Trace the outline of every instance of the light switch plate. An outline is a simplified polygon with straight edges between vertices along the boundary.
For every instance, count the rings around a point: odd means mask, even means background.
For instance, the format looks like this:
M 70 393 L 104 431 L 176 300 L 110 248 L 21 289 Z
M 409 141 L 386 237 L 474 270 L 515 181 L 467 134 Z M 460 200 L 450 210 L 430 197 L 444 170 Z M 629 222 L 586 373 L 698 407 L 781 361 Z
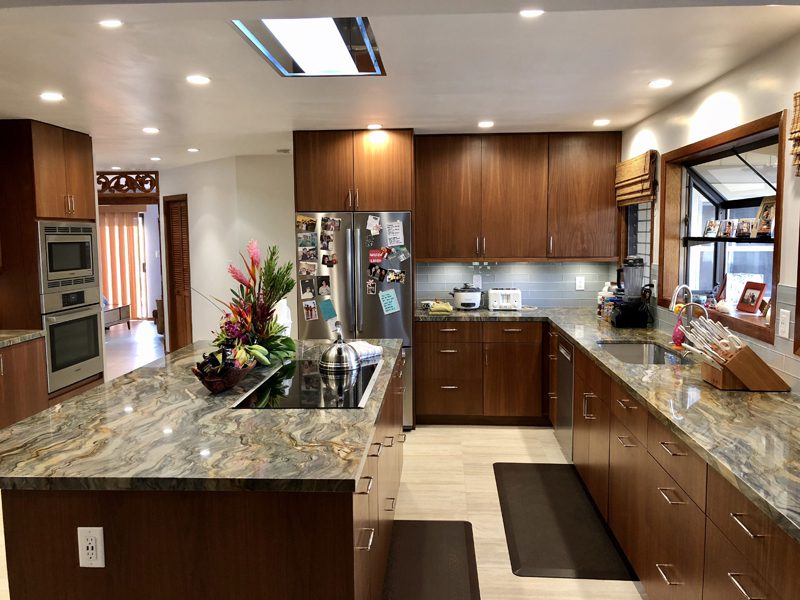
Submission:
M 575 287 L 576 291 L 581 291 L 585 290 L 585 277 L 583 276 L 576 276 L 575 281 Z
M 788 339 L 790 335 L 789 331 L 790 327 L 790 311 L 785 309 L 780 309 L 779 313 L 778 328 L 778 336 Z
M 473 280 L 472 282 L 473 286 L 480 288 L 482 287 L 482 276 L 479 274 L 474 274 L 472 278 Z

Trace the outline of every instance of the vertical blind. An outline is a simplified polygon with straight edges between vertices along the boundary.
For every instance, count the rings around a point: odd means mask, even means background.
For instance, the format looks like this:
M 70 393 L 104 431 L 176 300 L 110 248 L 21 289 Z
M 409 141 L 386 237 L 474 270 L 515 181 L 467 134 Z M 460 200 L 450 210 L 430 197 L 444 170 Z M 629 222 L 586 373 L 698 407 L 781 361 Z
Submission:
M 136 212 L 100 212 L 99 239 L 101 265 L 103 272 L 103 293 L 111 305 L 131 305 L 131 319 L 143 319 L 147 317 L 146 309 L 142 301 L 141 267 L 145 253 L 141 243 L 139 216 Z

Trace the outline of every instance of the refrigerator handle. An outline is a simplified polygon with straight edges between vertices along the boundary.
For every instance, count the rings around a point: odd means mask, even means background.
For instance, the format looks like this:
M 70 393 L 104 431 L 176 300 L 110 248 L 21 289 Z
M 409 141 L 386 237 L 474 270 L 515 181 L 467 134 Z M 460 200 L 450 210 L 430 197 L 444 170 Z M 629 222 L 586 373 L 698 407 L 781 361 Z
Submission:
M 361 294 L 363 293 L 362 272 L 361 266 L 362 262 L 361 257 L 362 246 L 361 241 L 361 231 L 357 226 L 355 229 L 355 253 L 352 255 L 355 266 L 355 277 L 354 279 L 356 287 L 354 297 L 356 299 L 355 314 L 355 330 L 357 335 L 363 331 L 363 309 L 360 305 Z
M 346 234 L 347 258 L 347 277 L 352 287 L 354 278 L 353 267 L 354 269 L 354 258 L 352 233 L 351 229 L 346 229 Z M 352 296 L 353 301 L 349 303 L 350 319 L 351 326 L 350 329 L 351 334 L 355 334 L 357 330 L 356 318 L 358 295 L 354 292 Z

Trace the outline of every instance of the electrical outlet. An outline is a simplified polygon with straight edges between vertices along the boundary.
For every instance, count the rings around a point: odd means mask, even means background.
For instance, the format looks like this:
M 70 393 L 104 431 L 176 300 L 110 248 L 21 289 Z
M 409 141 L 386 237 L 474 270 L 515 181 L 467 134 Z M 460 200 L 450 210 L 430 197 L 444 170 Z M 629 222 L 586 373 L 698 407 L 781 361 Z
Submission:
M 779 313 L 778 328 L 778 336 L 788 339 L 790 335 L 789 331 L 790 327 L 790 311 L 785 309 L 780 309 Z
M 105 563 L 104 542 L 103 531 L 103 527 L 78 527 L 79 566 L 90 568 L 105 568 Z
M 575 281 L 575 287 L 576 291 L 581 291 L 585 290 L 585 276 L 576 276 Z

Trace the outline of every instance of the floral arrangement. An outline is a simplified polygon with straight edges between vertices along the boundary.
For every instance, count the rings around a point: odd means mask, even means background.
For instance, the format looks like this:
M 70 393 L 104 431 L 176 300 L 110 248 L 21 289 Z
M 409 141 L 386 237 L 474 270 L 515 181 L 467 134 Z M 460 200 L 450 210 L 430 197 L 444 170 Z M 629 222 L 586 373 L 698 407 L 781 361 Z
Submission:
M 238 284 L 238 289 L 231 289 L 232 299 L 227 303 L 219 301 L 224 311 L 219 330 L 213 342 L 218 350 L 204 357 L 204 361 L 198 364 L 195 373 L 199 378 L 219 376 L 230 370 L 248 370 L 257 364 L 269 365 L 292 357 L 296 349 L 294 341 L 284 334 L 286 328 L 275 321 L 276 305 L 294 288 L 295 282 L 292 276 L 292 262 L 278 267 L 279 252 L 276 246 L 271 246 L 264 259 L 256 242 L 252 239 L 247 245 L 248 258 L 240 253 L 244 264 L 244 271 L 230 264 L 227 271 Z

